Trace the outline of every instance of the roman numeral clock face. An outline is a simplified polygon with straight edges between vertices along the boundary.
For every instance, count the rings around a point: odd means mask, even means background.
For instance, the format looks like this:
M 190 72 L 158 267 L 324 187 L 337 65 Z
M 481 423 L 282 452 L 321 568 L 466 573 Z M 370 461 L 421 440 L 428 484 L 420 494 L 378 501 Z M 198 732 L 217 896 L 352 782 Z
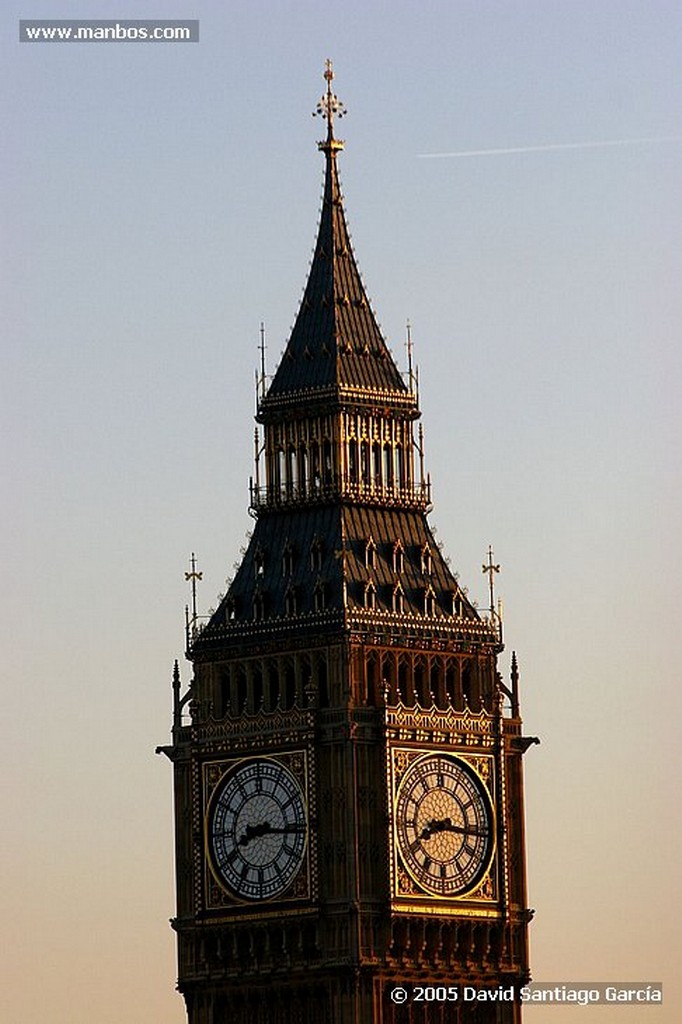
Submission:
M 480 778 L 462 761 L 448 754 L 429 754 L 416 759 L 405 772 L 398 789 L 395 818 L 398 848 L 405 867 L 416 883 L 427 892 L 442 897 L 452 897 L 466 893 L 477 885 L 489 867 L 494 849 L 493 816 L 490 798 Z
M 307 838 L 307 819 L 304 797 L 300 785 L 288 768 L 278 760 L 269 758 L 255 758 L 238 764 L 223 777 L 210 802 L 207 821 L 208 848 L 212 867 L 220 882 L 234 895 L 244 900 L 272 900 L 284 893 L 297 874 L 304 860 Z

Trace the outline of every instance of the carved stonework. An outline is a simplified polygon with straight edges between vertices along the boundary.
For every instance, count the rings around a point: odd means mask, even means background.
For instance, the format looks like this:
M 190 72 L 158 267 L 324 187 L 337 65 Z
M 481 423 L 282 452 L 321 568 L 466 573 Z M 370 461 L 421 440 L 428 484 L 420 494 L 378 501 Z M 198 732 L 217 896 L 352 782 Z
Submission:
M 419 891 L 410 877 L 403 867 L 398 867 L 398 895 L 413 895 L 419 892 Z

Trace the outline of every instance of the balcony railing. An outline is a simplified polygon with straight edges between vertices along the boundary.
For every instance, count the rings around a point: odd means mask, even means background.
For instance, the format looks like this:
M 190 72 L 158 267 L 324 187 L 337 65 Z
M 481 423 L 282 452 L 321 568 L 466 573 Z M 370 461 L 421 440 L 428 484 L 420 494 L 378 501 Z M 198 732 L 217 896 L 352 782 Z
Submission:
M 279 485 L 258 486 L 250 481 L 250 508 L 257 514 L 266 509 L 283 508 L 304 504 L 313 504 L 344 500 L 365 504 L 379 504 L 394 507 L 405 507 L 427 511 L 431 506 L 431 486 L 430 479 L 418 483 L 404 484 L 385 484 L 381 482 L 362 483 L 343 478 L 324 483 L 318 480 L 306 486 L 291 483 Z

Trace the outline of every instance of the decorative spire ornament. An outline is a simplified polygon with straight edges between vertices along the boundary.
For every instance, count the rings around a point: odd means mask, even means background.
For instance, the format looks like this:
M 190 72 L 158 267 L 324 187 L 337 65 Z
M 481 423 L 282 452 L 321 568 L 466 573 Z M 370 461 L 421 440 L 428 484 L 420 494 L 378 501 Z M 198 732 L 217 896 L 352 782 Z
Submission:
M 191 582 L 192 604 L 192 614 L 191 623 L 193 631 L 196 630 L 196 626 L 198 617 L 197 612 L 197 581 L 203 580 L 203 572 L 197 571 L 197 566 L 195 554 L 193 551 L 190 560 L 190 571 L 185 573 L 185 581 Z
M 495 614 L 494 585 L 494 574 L 500 572 L 500 565 L 493 562 L 493 550 L 491 545 L 489 545 L 488 552 L 488 562 L 482 566 L 482 572 L 488 575 L 490 602 L 490 607 L 491 621 L 494 620 Z
M 318 148 L 323 151 L 332 153 L 344 148 L 344 141 L 334 138 L 333 124 L 335 115 L 339 118 L 345 116 L 347 110 L 336 94 L 332 91 L 331 84 L 334 78 L 333 65 L 331 59 L 326 59 L 324 77 L 327 82 L 327 88 L 312 115 L 321 117 L 327 120 L 327 137 L 325 141 L 318 142 Z

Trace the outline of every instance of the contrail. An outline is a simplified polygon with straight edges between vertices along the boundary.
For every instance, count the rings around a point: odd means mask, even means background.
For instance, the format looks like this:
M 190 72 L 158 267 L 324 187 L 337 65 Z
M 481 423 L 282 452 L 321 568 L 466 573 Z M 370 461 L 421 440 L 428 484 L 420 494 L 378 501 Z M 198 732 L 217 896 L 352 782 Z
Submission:
M 667 136 L 632 138 L 548 144 L 530 146 L 433 153 L 417 154 L 418 158 L 465 158 L 539 152 L 613 147 L 620 146 L 640 145 L 649 143 L 672 142 L 682 141 L 682 136 Z

